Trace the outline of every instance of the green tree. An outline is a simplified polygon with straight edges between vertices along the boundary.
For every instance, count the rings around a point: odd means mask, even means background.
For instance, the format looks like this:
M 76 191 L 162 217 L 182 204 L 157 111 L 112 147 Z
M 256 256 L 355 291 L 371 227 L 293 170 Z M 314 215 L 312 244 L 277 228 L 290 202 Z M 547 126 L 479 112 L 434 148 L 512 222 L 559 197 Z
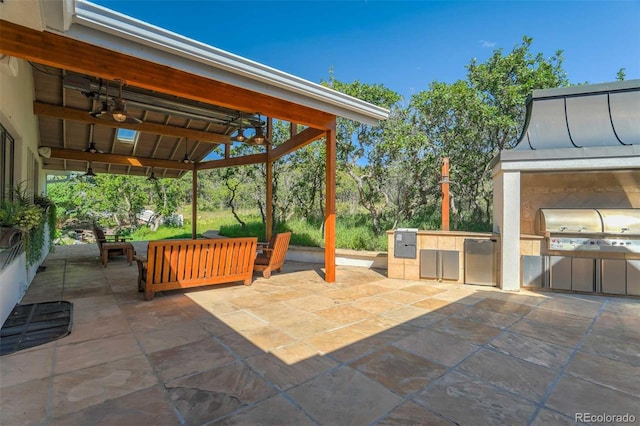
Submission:
M 391 201 L 388 189 L 387 165 L 394 160 L 398 152 L 396 148 L 396 141 L 385 137 L 385 127 L 388 123 L 382 123 L 378 126 L 373 126 L 346 119 L 338 118 L 336 131 L 338 164 L 355 182 L 358 193 L 359 202 L 369 213 L 375 234 L 379 235 L 384 231 L 383 227 L 386 219 Z M 338 80 L 331 74 L 329 80 L 323 84 L 338 91 L 386 108 L 397 107 L 402 98 L 400 95 L 380 84 L 371 85 L 355 81 L 351 83 L 345 83 Z
M 521 44 L 514 47 L 506 56 L 500 48 L 484 63 L 478 63 L 474 58 L 467 67 L 469 78 L 452 83 L 432 82 L 428 90 L 413 95 L 410 104 L 414 112 L 416 125 L 427 135 L 436 157 L 450 157 L 450 175 L 455 209 L 453 209 L 453 227 L 475 228 L 479 223 L 483 229 L 490 229 L 492 196 L 490 160 L 502 150 L 514 147 L 524 124 L 526 99 L 534 89 L 568 86 L 568 80 L 562 66 L 562 51 L 557 51 L 551 58 L 545 58 L 541 53 L 535 54 L 530 53 L 532 39 L 525 36 Z

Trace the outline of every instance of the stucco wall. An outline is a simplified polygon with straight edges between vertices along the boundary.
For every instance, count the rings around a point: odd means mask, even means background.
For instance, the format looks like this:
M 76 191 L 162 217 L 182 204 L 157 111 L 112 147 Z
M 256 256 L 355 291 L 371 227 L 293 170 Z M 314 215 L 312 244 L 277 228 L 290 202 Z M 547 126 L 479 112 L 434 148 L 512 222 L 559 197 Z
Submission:
M 34 154 L 40 170 L 42 162 L 37 153 L 39 142 L 39 133 L 37 119 L 33 114 L 34 91 L 31 65 L 25 61 L 0 57 L 0 121 L 15 140 L 15 165 L 14 184 L 24 182 L 31 178 L 27 173 L 28 151 Z M 0 324 L 4 322 L 15 304 L 19 303 L 32 280 L 40 263 L 38 261 L 28 269 L 26 265 L 26 257 L 24 252 L 0 273 Z M 44 190 L 46 177 L 44 172 L 40 171 L 38 184 L 35 188 L 39 194 Z M 46 257 L 48 250 L 48 242 L 44 243 L 42 260 Z M 46 230 L 45 236 L 49 235 Z
M 640 170 L 624 171 L 573 172 L 567 173 L 522 173 L 521 180 L 521 198 L 522 202 L 521 219 L 521 234 L 535 234 L 535 216 L 538 209 L 543 208 L 640 208 Z
M 31 65 L 25 61 L 5 56 L 0 59 L 0 121 L 16 141 L 16 157 L 14 183 L 19 183 L 32 178 L 26 174 L 29 149 L 35 156 L 41 169 L 43 160 L 38 156 L 37 150 L 40 138 L 37 118 L 33 113 L 33 102 L 35 98 Z M 36 192 L 41 193 L 45 187 L 46 176 L 41 172 Z

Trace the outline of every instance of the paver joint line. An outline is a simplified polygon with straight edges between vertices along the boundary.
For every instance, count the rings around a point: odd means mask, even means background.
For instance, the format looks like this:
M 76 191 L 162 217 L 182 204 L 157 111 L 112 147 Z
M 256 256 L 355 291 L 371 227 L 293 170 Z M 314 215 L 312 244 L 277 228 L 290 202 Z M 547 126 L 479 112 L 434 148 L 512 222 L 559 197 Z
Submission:
M 583 342 L 589 334 L 596 321 L 603 311 L 608 302 L 609 301 L 605 299 L 598 310 L 596 314 L 592 319 L 589 326 L 580 340 L 575 346 L 568 358 L 550 385 L 548 390 L 538 404 L 536 409 L 530 419 L 528 424 L 532 424 L 535 419 L 538 415 L 540 411 L 545 405 L 548 399 L 565 373 L 566 369 L 573 359 Z

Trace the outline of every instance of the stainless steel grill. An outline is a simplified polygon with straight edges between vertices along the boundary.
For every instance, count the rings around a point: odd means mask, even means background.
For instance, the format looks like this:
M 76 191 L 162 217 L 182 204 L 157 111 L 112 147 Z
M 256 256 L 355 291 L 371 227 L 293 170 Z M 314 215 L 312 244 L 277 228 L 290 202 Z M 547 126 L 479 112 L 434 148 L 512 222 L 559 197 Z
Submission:
M 640 209 L 539 209 L 536 224 L 538 232 L 546 237 L 549 250 L 568 251 L 592 251 L 607 252 L 640 253 Z

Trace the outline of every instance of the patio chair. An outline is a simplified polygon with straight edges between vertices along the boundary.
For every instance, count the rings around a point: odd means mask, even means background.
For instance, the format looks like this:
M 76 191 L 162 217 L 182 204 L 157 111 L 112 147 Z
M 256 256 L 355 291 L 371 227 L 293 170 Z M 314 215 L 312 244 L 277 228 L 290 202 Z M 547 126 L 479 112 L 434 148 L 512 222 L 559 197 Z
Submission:
M 135 253 L 134 247 L 131 243 L 127 243 L 125 238 L 117 235 L 106 235 L 100 227 L 94 225 L 93 230 L 94 236 L 100 252 L 100 256 L 103 266 L 106 268 L 109 256 L 113 254 L 116 255 L 126 255 L 129 265 L 132 265 L 133 257 Z
M 262 271 L 263 277 L 269 279 L 272 271 L 281 272 L 282 267 L 289 244 L 291 236 L 291 231 L 274 235 L 268 245 L 264 246 L 264 242 L 258 249 L 258 253 L 254 263 L 254 271 Z

